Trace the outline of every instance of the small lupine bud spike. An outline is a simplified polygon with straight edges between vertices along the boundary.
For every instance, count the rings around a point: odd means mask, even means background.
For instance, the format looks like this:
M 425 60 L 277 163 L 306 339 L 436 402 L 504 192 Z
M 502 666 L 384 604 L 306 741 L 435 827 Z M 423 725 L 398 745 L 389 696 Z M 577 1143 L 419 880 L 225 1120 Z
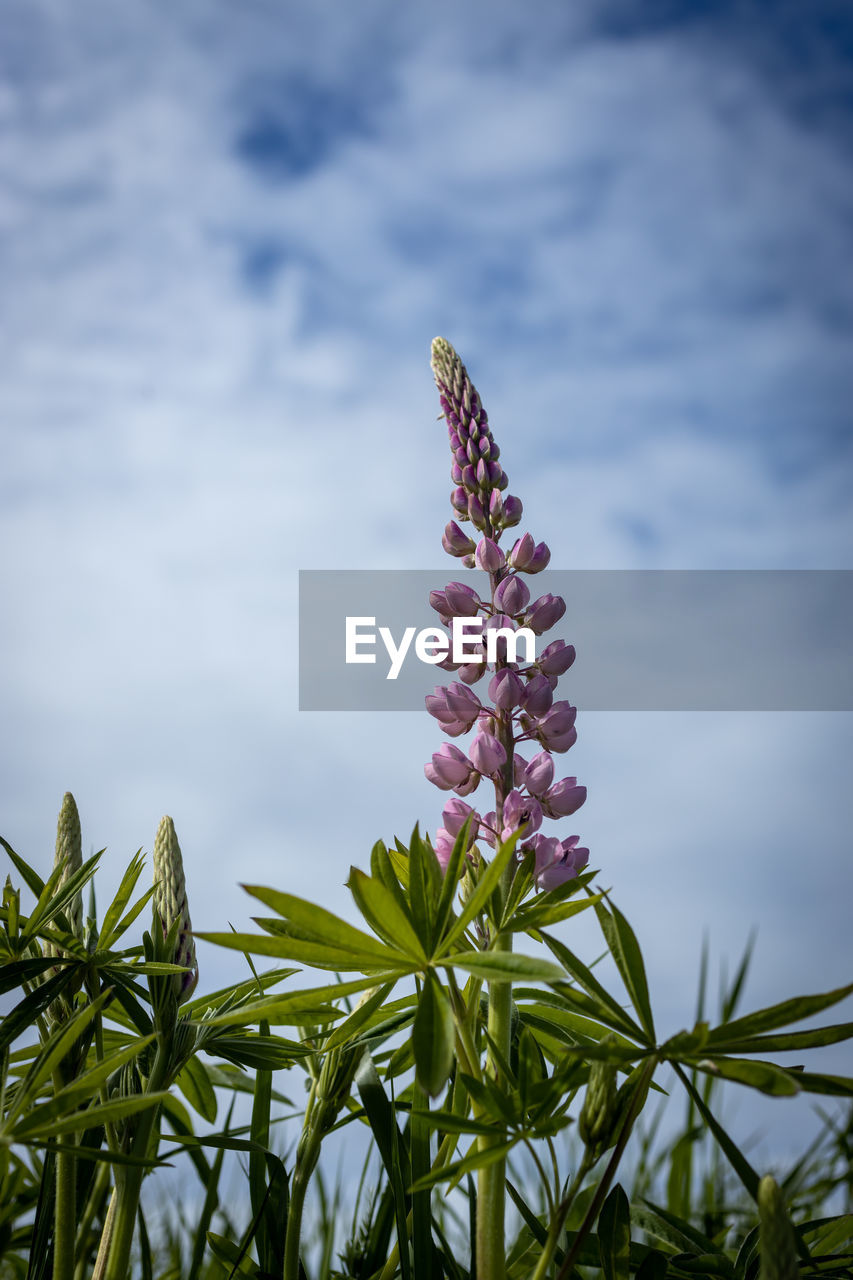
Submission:
M 584 1102 L 578 1120 L 578 1132 L 591 1154 L 596 1155 L 607 1149 L 613 1136 L 614 1121 L 617 1117 L 617 1089 L 616 1084 L 617 1070 L 616 1065 L 595 1059 L 591 1066 Z
M 799 1269 L 796 1239 L 780 1188 L 772 1176 L 768 1175 L 760 1179 L 757 1196 L 760 1226 L 760 1253 L 761 1261 L 760 1280 L 797 1280 Z
M 155 918 L 159 920 L 165 938 L 175 921 L 179 921 L 173 962 L 186 967 L 190 972 L 174 976 L 174 990 L 179 1004 L 190 998 L 198 979 L 198 970 L 187 897 L 182 857 L 172 818 L 164 815 L 159 825 L 155 839 L 153 855 L 153 870 L 155 885 L 153 904 Z
M 81 828 L 78 810 L 73 795 L 67 791 L 64 796 L 58 818 L 54 866 L 58 865 L 65 860 L 65 866 L 57 888 L 61 889 L 82 866 L 82 847 Z M 79 939 L 83 939 L 83 921 L 82 894 L 78 892 L 67 906 L 65 912 L 74 935 Z

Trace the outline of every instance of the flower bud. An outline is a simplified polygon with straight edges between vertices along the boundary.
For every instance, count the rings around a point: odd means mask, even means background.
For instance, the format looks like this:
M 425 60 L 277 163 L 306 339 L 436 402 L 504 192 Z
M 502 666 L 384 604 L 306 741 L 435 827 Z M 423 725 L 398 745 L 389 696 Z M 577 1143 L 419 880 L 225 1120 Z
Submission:
M 496 673 L 489 684 L 489 696 L 495 705 L 502 710 L 510 710 L 521 703 L 525 694 L 525 685 L 519 676 L 511 669 L 503 668 Z
M 503 499 L 500 490 L 496 489 L 492 491 L 489 502 L 489 514 L 491 523 L 495 527 L 500 527 L 503 515 Z
M 761 1280 L 796 1280 L 799 1275 L 799 1266 L 796 1239 L 780 1188 L 772 1177 L 768 1175 L 760 1179 L 757 1198 L 759 1211 L 760 1233 Z
M 523 511 L 523 505 L 520 499 L 513 495 L 508 495 L 504 497 L 504 506 L 503 523 L 504 527 L 513 527 L 520 523 Z M 493 451 L 493 457 L 496 456 Z
M 81 829 L 78 810 L 73 795 L 67 791 L 64 796 L 58 818 L 54 865 L 58 865 L 65 860 L 65 865 L 56 890 L 61 890 L 73 875 L 81 868 L 83 863 Z M 78 891 L 65 908 L 65 914 L 71 927 L 71 932 L 81 941 L 83 937 L 82 893 Z
M 469 845 L 476 839 L 479 820 L 479 816 L 473 808 L 460 799 L 452 798 L 444 805 L 443 816 L 444 827 L 451 837 L 455 839 L 469 818 L 473 817 L 468 840 Z
M 467 495 L 467 507 L 468 517 L 479 531 L 483 531 L 486 526 L 486 519 L 483 506 L 478 496 L 474 492 Z
M 536 545 L 535 549 L 526 569 L 526 572 L 533 574 L 543 571 L 547 566 L 550 561 L 551 553 L 546 543 L 542 542 Z
M 539 721 L 536 727 L 536 737 L 548 751 L 565 752 L 575 743 L 577 735 L 575 725 L 577 709 L 564 700 L 554 704 Z
M 491 538 L 483 537 L 476 547 L 475 558 L 477 567 L 488 573 L 495 573 L 504 567 L 505 560 L 503 552 Z
M 432 756 L 431 761 L 424 766 L 426 777 L 442 790 L 453 790 L 469 781 L 473 766 L 461 750 L 451 744 L 445 743 Z
M 153 857 L 153 869 L 155 889 L 152 901 L 155 919 L 159 919 L 164 936 L 168 935 L 175 921 L 179 921 L 173 962 L 186 967 L 190 971 L 174 977 L 174 990 L 179 1004 L 190 998 L 198 980 L 198 969 L 187 897 L 182 857 L 173 822 L 170 816 L 164 816 L 159 825 L 154 844 Z
M 464 583 L 452 582 L 446 586 L 443 594 L 449 609 L 452 615 L 471 617 L 476 615 L 482 603 L 479 596 L 473 588 Z
M 460 516 L 465 519 L 470 518 L 468 495 L 466 491 L 460 484 L 454 490 L 451 494 L 451 504 Z
M 617 1118 L 617 1070 L 614 1064 L 596 1059 L 592 1062 L 583 1105 L 578 1120 L 578 1133 L 592 1155 L 596 1157 L 609 1147 L 614 1136 L 614 1122 Z
M 550 754 L 543 750 L 538 753 L 524 771 L 522 777 L 522 783 L 531 794 L 541 798 L 550 786 L 554 775 L 554 762 Z
M 541 797 L 544 809 L 548 816 L 555 819 L 572 815 L 583 805 L 587 796 L 587 787 L 577 785 L 577 779 L 573 777 L 561 780 Z
M 530 533 L 526 532 L 514 545 L 507 561 L 515 570 L 526 570 L 533 556 L 535 549 L 535 542 Z
M 511 616 L 521 614 L 527 606 L 530 600 L 530 592 L 523 580 L 514 574 L 505 578 L 499 583 L 495 593 L 495 603 L 501 611 Z
M 550 594 L 546 594 L 535 601 L 528 612 L 525 623 L 535 634 L 540 635 L 555 625 L 565 613 L 566 608 L 565 601 L 560 597 Z
M 538 673 L 528 682 L 525 693 L 524 704 L 526 714 L 534 719 L 538 719 L 546 714 L 553 702 L 553 691 L 548 677 Z
M 460 527 L 455 521 L 450 521 L 446 526 L 442 540 L 443 549 L 449 554 L 456 557 L 460 557 L 475 552 L 475 543 Z
M 568 645 L 562 640 L 555 640 L 542 651 L 538 662 L 539 670 L 549 677 L 562 675 L 573 664 L 576 654 L 574 646 Z
M 492 776 L 506 761 L 506 750 L 500 742 L 492 733 L 480 730 L 470 747 L 470 757 L 474 766 L 481 775 Z

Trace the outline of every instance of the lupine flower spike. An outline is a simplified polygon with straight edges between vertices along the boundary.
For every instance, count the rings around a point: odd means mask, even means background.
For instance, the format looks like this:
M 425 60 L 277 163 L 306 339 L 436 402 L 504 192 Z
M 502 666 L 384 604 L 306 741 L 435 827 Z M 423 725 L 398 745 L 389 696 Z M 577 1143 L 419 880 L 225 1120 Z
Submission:
M 550 890 L 573 878 L 586 866 L 590 854 L 575 835 L 562 840 L 539 831 L 543 819 L 560 820 L 576 812 L 586 800 L 586 790 L 573 776 L 555 781 L 554 755 L 568 751 L 576 740 L 576 709 L 565 701 L 553 701 L 559 678 L 573 663 L 576 650 L 559 639 L 545 646 L 537 661 L 519 662 L 522 646 L 510 655 L 505 636 L 497 642 L 494 662 L 441 663 L 443 669 L 457 673 L 459 683 L 436 688 L 425 704 L 447 736 L 457 738 L 476 730 L 467 752 L 446 742 L 425 767 L 426 777 L 441 789 L 466 797 L 486 778 L 495 786 L 495 810 L 482 817 L 475 813 L 471 836 L 493 845 L 519 831 L 523 840 L 518 855 L 534 854 L 534 879 L 538 889 Z M 508 554 L 499 544 L 505 530 L 520 523 L 522 501 L 506 492 L 508 480 L 480 398 L 454 348 L 442 337 L 432 343 L 432 366 L 451 448 L 452 507 L 455 517 L 446 526 L 441 543 L 448 554 L 488 575 L 488 590 L 479 590 L 465 582 L 453 582 L 430 595 L 430 603 L 448 628 L 455 617 L 482 617 L 484 630 L 517 631 L 523 627 L 538 637 L 553 628 L 565 612 L 565 601 L 547 592 L 534 600 L 523 576 L 540 573 L 550 561 L 550 549 L 527 532 L 517 538 Z M 459 801 L 449 801 L 436 840 L 436 853 L 443 867 L 447 865 L 455 834 L 473 811 Z M 470 690 L 488 671 L 492 673 L 487 701 Z M 531 760 L 524 758 L 517 748 L 527 741 L 540 748 Z M 469 521 L 481 535 L 477 543 L 460 526 Z
M 175 993 L 179 1004 L 190 998 L 198 980 L 198 970 L 187 897 L 181 852 L 172 818 L 164 815 L 159 825 L 154 844 L 153 861 L 153 873 L 156 886 L 153 899 L 154 917 L 159 917 L 164 937 L 167 936 L 175 921 L 179 921 L 173 962 L 186 967 L 190 972 L 175 976 Z

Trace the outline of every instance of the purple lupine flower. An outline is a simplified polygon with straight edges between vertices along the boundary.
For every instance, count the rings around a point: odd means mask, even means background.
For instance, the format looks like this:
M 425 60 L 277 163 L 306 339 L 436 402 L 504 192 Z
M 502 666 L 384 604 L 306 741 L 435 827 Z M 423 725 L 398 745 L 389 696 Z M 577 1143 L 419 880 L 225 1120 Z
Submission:
M 557 677 L 563 674 L 574 662 L 576 655 L 575 646 L 566 644 L 563 640 L 554 640 L 541 653 L 537 664 L 541 672 L 550 677 Z
M 507 755 L 506 750 L 497 737 L 487 731 L 481 730 L 475 738 L 470 748 L 470 758 L 474 766 L 481 775 L 490 776 L 506 763 Z
M 482 605 L 482 601 L 474 589 L 467 584 L 455 581 L 447 584 L 443 593 L 451 616 L 475 616 Z
M 537 544 L 526 568 L 526 572 L 532 574 L 542 572 L 547 566 L 550 561 L 551 553 L 549 548 L 546 543 L 542 542 Z
M 530 592 L 523 580 L 514 574 L 503 579 L 498 585 L 495 595 L 495 605 L 508 615 L 519 615 L 525 610 L 530 600 Z
M 575 878 L 587 865 L 589 858 L 589 850 L 584 847 L 578 847 L 579 836 L 575 835 L 561 842 L 556 840 L 547 840 L 536 846 L 535 880 L 538 887 L 547 891 Z
M 453 790 L 468 783 L 474 768 L 471 762 L 460 749 L 446 742 L 432 756 L 432 760 L 424 766 L 426 777 L 442 790 Z
M 447 523 L 442 540 L 442 546 L 447 553 L 456 557 L 462 557 L 473 553 L 475 549 L 475 543 L 460 527 L 454 520 Z
M 578 810 L 586 800 L 587 790 L 585 786 L 578 786 L 576 777 L 569 777 L 561 780 L 540 796 L 544 812 L 551 818 L 557 818 L 570 816 Z
M 444 828 L 441 827 L 437 829 L 434 847 L 436 857 L 440 865 L 442 872 L 446 871 L 450 860 L 455 842 L 455 837 Z
M 531 794 L 541 799 L 552 783 L 554 774 L 554 762 L 550 754 L 543 750 L 537 754 L 524 770 L 522 776 L 522 783 Z
M 525 623 L 535 634 L 540 635 L 553 627 L 565 613 L 566 608 L 565 601 L 560 597 L 551 594 L 547 594 L 534 601 L 525 618 Z
M 531 533 L 526 532 L 514 545 L 507 559 L 510 566 L 514 569 L 524 571 L 532 560 L 536 545 Z
M 455 840 L 467 820 L 473 816 L 469 838 L 469 845 L 476 838 L 480 817 L 473 808 L 460 799 L 452 798 L 445 805 L 443 811 L 443 826 Z
M 541 825 L 543 815 L 541 806 L 535 798 L 523 795 L 520 791 L 514 789 L 509 794 L 504 802 L 502 839 L 506 840 L 519 829 L 524 837 L 529 835 Z
M 504 528 L 513 527 L 517 525 L 520 521 L 523 513 L 523 505 L 520 499 L 512 495 L 507 495 L 503 501 L 503 517 L 502 524 Z
M 458 355 L 443 338 L 433 342 L 432 362 L 451 449 L 453 519 L 446 526 L 442 541 L 445 550 L 468 568 L 477 568 L 489 575 L 488 589 L 480 592 L 457 581 L 430 596 L 431 605 L 449 628 L 455 618 L 483 617 L 483 637 L 465 641 L 472 657 L 457 665 L 450 653 L 437 665 L 456 674 L 457 683 L 444 690 L 439 686 L 425 703 L 451 738 L 477 728 L 468 755 L 446 743 L 425 767 L 426 776 L 440 788 L 456 794 L 446 805 L 434 848 L 445 869 L 457 834 L 471 817 L 470 841 L 476 836 L 492 845 L 518 831 L 536 853 L 535 884 L 546 889 L 575 876 L 588 857 L 588 850 L 578 848 L 578 836 L 564 842 L 538 832 L 544 817 L 555 820 L 574 812 L 586 799 L 586 789 L 570 777 L 555 783 L 553 753 L 566 752 L 576 739 L 575 710 L 567 701 L 553 702 L 559 677 L 574 662 L 575 650 L 561 640 L 550 643 L 537 660 L 523 641 L 512 654 L 506 640 L 493 632 L 517 633 L 521 625 L 540 636 L 556 624 L 567 609 L 562 598 L 547 593 L 530 604 L 530 590 L 521 575 L 540 573 L 550 562 L 550 549 L 525 531 L 506 556 L 499 545 L 503 531 L 520 523 L 523 509 L 520 500 L 507 492 L 507 480 L 483 405 Z M 495 810 L 481 817 L 460 798 L 471 793 L 486 776 L 495 787 Z M 478 699 L 470 688 L 489 671 L 488 701 Z M 529 761 L 515 748 L 529 738 L 542 749 Z M 470 520 L 481 535 L 476 544 L 456 522 Z
M 453 737 L 469 732 L 481 710 L 481 705 L 476 696 L 463 684 L 456 683 L 448 687 L 437 686 L 433 694 L 426 697 L 425 702 L 427 710 L 437 719 L 446 733 Z
M 534 719 L 538 719 L 546 714 L 553 702 L 553 690 L 548 677 L 538 673 L 529 680 L 525 690 L 524 705 L 526 715 Z
M 525 684 L 515 671 L 509 668 L 499 669 L 490 682 L 488 691 L 491 699 L 499 709 L 507 711 L 521 704 L 525 696 Z
M 496 573 L 504 567 L 505 561 L 504 554 L 493 540 L 488 537 L 483 537 L 478 544 L 475 553 L 475 561 L 478 568 L 490 574 Z
M 535 735 L 546 750 L 560 753 L 568 750 L 576 739 L 575 721 L 577 709 L 565 701 L 555 703 L 538 722 L 536 726 Z

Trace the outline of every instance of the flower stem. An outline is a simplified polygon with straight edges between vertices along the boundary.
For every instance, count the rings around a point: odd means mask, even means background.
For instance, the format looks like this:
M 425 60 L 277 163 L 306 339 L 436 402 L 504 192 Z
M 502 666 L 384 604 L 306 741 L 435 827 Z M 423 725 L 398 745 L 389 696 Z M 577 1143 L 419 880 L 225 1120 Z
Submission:
M 76 1157 L 68 1152 L 56 1152 L 56 1185 L 53 1280 L 73 1280 L 75 1252 L 76 1224 Z
M 291 1183 L 284 1253 L 283 1280 L 299 1280 L 299 1258 L 302 1220 L 305 1197 L 310 1179 L 319 1157 L 322 1136 L 319 1130 L 310 1125 L 303 1133 Z
M 143 1178 L 146 1169 L 142 1165 L 116 1166 L 115 1206 L 111 1224 L 111 1236 L 104 1280 L 125 1280 L 129 1272 L 129 1263 Z M 148 1156 L 159 1108 L 152 1105 L 140 1113 L 131 1149 L 133 1155 L 144 1159 Z M 146 1092 L 154 1093 L 159 1091 L 165 1081 L 167 1072 L 167 1055 L 161 1042 L 158 1046 Z

